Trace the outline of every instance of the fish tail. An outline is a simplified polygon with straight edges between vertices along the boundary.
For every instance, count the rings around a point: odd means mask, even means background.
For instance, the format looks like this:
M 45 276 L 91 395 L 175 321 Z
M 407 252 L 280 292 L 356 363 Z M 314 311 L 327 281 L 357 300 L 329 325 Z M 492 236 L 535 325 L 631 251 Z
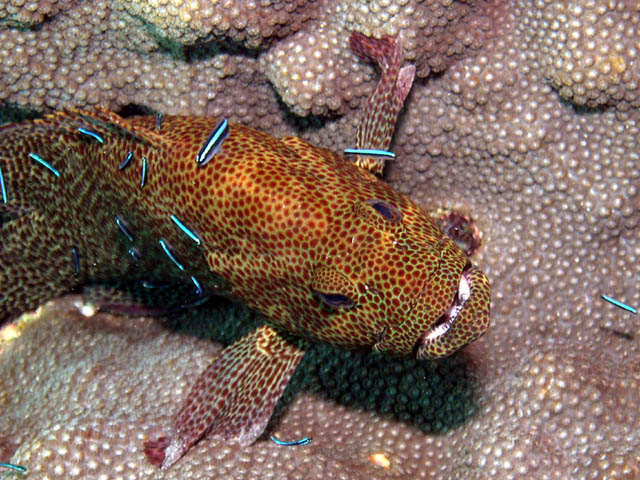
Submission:
M 21 312 L 35 307 L 44 301 L 66 292 L 87 278 L 87 270 L 107 269 L 111 258 L 117 253 L 117 247 L 104 247 L 101 235 L 78 234 L 81 223 L 77 218 L 82 216 L 82 210 L 90 212 L 105 199 L 104 195 L 98 195 L 99 188 L 98 181 L 106 182 L 109 174 L 115 175 L 117 164 L 105 165 L 100 162 L 110 161 L 121 162 L 120 158 L 107 154 L 119 145 L 133 145 L 143 143 L 149 150 L 164 147 L 163 138 L 145 129 L 131 124 L 117 115 L 107 111 L 85 112 L 76 109 L 46 115 L 42 118 L 0 127 L 0 306 L 0 321 L 4 321 Z M 86 264 L 88 252 L 104 261 Z
M 73 279 L 73 272 L 70 257 L 71 251 L 64 252 L 60 245 L 49 245 L 46 240 L 52 233 L 41 215 L 35 210 L 0 225 L 0 306 L 0 325 L 10 319 L 25 311 L 32 310 L 45 301 L 69 290 L 72 286 L 72 281 L 58 280 L 66 270 L 68 274 L 62 278 Z
M 65 121 L 64 114 L 57 113 L 44 118 L 0 126 L 0 291 L 0 324 L 24 311 L 33 309 L 43 302 L 68 290 L 71 284 L 64 280 L 60 281 L 61 273 L 71 268 L 69 277 L 73 277 L 71 245 L 67 250 L 57 231 L 62 226 L 49 224 L 46 217 L 46 208 L 55 208 L 56 200 L 61 197 L 64 184 L 65 164 L 71 158 L 74 145 L 63 142 L 58 134 Z
M 40 261 L 47 260 L 49 256 L 43 252 L 39 239 L 45 236 L 46 225 L 42 216 L 33 206 L 39 192 L 46 190 L 47 185 L 55 176 L 54 172 L 27 155 L 34 152 L 42 160 L 41 151 L 34 148 L 40 143 L 45 142 L 50 134 L 49 129 L 30 120 L 24 123 L 10 124 L 0 127 L 0 306 L 0 324 L 21 313 L 34 308 L 57 293 L 58 289 L 55 285 L 42 281 L 41 273 L 45 273 L 49 269 Z M 54 163 L 47 163 L 48 167 L 55 168 Z

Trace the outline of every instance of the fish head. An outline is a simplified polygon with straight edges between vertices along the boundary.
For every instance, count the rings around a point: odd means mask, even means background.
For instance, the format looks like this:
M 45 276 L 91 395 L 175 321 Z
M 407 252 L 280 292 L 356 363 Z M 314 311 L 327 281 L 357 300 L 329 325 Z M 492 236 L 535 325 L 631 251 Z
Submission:
M 330 262 L 315 271 L 311 289 L 318 299 L 333 311 L 330 342 L 346 344 L 339 336 L 356 338 L 372 350 L 401 356 L 412 355 L 420 359 L 446 357 L 483 334 L 489 326 L 490 287 L 487 277 L 471 263 L 466 254 L 448 237 L 443 233 L 431 217 L 403 196 L 396 192 L 389 198 L 367 198 L 356 200 L 352 207 L 351 234 L 335 240 L 351 244 L 345 255 L 326 259 Z

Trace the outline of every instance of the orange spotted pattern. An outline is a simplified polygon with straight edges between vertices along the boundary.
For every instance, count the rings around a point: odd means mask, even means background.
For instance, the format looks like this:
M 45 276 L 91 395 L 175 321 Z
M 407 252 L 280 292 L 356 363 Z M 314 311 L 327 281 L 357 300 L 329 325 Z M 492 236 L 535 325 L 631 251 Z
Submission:
M 314 146 L 297 137 L 275 138 L 246 126 L 229 124 L 229 136 L 208 164 L 198 167 L 195 158 L 219 119 L 167 115 L 158 132 L 155 116 L 125 120 L 111 112 L 68 111 L 0 128 L 0 163 L 7 192 L 6 203 L 0 204 L 0 302 L 3 306 L 0 320 L 33 307 L 48 298 L 84 284 L 122 278 L 170 282 L 187 285 L 197 279 L 204 292 L 221 293 L 240 300 L 263 314 L 266 324 L 225 349 L 195 383 L 169 434 L 144 443 L 148 461 L 164 468 L 176 462 L 205 432 L 213 438 L 243 444 L 252 443 L 261 434 L 284 387 L 304 354 L 307 341 L 324 341 L 345 348 L 436 358 L 448 355 L 483 334 L 489 322 L 489 284 L 485 277 L 422 209 L 364 168 L 331 151 Z M 363 148 L 382 148 L 387 140 L 364 132 L 360 136 Z M 190 238 L 170 219 L 173 214 L 201 239 L 201 245 Z M 376 112 L 376 121 L 363 123 L 365 130 L 378 129 L 378 122 L 396 121 Z M 59 177 L 29 155 L 34 153 L 59 172 Z M 134 158 L 126 168 L 119 168 L 130 151 Z M 95 132 L 104 142 L 80 131 L 80 127 Z

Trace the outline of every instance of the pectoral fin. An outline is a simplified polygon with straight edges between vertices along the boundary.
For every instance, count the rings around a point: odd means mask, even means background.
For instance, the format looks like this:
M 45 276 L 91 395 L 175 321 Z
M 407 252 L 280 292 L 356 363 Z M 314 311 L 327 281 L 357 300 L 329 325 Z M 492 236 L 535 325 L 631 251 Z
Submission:
M 205 435 L 213 439 L 245 446 L 254 442 L 264 430 L 276 404 L 294 371 L 304 355 L 307 345 L 306 341 L 291 337 L 264 324 L 223 350 L 219 357 L 200 375 L 175 419 L 173 430 L 168 436 L 145 442 L 144 451 L 150 463 L 165 468 L 171 466 L 194 444 Z
M 369 61 L 377 63 L 381 71 L 381 77 L 375 90 L 368 100 L 356 133 L 356 147 L 363 149 L 378 149 L 387 150 L 390 146 L 397 118 L 413 83 L 416 68 L 412 65 L 402 66 L 403 58 L 401 45 L 399 39 L 392 37 L 384 37 L 380 39 L 371 38 L 359 33 L 353 33 L 350 38 L 350 47 L 356 54 Z M 355 158 L 355 164 L 381 176 L 384 166 L 384 158 L 360 155 Z

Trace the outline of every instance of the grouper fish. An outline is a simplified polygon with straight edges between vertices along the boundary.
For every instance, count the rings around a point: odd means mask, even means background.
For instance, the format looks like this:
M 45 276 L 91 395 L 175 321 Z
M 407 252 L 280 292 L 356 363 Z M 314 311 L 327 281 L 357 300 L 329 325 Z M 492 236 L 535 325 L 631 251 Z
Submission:
M 348 155 L 317 147 L 295 136 L 280 138 L 223 119 L 192 116 L 144 116 L 125 119 L 109 111 L 68 110 L 0 128 L 0 323 L 47 300 L 85 285 L 124 279 L 130 283 L 169 282 L 185 293 L 183 305 L 194 305 L 209 295 L 225 295 L 243 302 L 261 314 L 262 325 L 227 347 L 198 377 L 165 434 L 144 440 L 144 452 L 149 462 L 164 469 L 172 465 L 205 434 L 215 441 L 249 446 L 261 435 L 286 385 L 311 342 L 325 342 L 347 349 L 415 356 L 419 359 L 445 357 L 482 335 L 489 325 L 490 289 L 487 278 L 424 210 L 378 178 L 389 152 L 394 125 L 414 79 L 415 67 L 402 64 L 402 51 L 396 38 L 373 39 L 353 33 L 349 45 L 359 56 L 378 64 L 382 77 L 365 107 L 353 147 Z

